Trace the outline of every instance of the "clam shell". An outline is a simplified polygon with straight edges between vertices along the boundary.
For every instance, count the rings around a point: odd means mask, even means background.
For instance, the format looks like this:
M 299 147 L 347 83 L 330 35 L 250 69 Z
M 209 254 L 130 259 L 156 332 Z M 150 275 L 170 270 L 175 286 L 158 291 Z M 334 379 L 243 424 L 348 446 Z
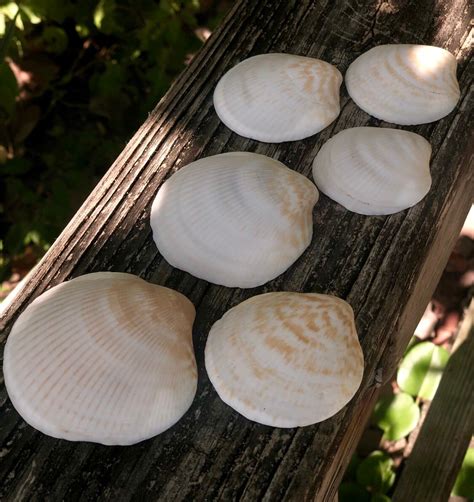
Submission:
M 419 135 L 407 131 L 384 128 L 359 127 L 341 131 L 323 145 L 313 163 L 313 177 L 318 188 L 325 194 L 351 211 L 366 215 L 377 215 L 390 214 L 403 210 L 416 204 L 427 194 L 431 185 L 429 165 L 431 150 L 429 142 Z
M 312 209 L 318 198 L 318 192 L 313 183 L 303 176 L 289 169 L 280 162 L 265 156 L 246 152 L 235 152 L 222 154 L 198 160 L 181 169 L 162 185 L 152 205 L 151 220 L 154 241 L 163 257 L 172 265 L 210 282 L 231 287 L 249 288 L 263 284 L 284 272 L 305 250 L 312 238 Z
M 89 441 L 107 444 L 132 444 L 151 437 L 167 429 L 179 420 L 193 402 L 197 384 L 197 373 L 192 341 L 192 329 L 195 313 L 192 303 L 177 291 L 150 284 L 134 275 L 108 272 L 89 274 L 55 286 L 33 301 L 20 316 L 14 325 L 6 343 L 4 359 L 5 384 L 13 405 L 26 422 L 49 436 L 76 441 Z
M 339 411 L 354 395 L 362 380 L 364 362 L 354 323 L 353 310 L 345 301 L 328 295 L 279 292 L 255 296 L 233 308 L 211 327 L 205 350 L 205 364 L 210 379 L 221 399 L 248 419 L 267 425 L 279 427 L 293 427 L 309 425 L 327 419 Z
M 342 75 L 333 65 L 317 59 L 286 54 L 263 54 L 246 59 L 231 69 L 221 78 L 214 92 L 214 105 L 219 118 L 231 129 L 242 136 L 265 142 L 282 142 L 302 139 L 317 133 L 333 122 L 340 113 L 339 96 L 339 89 L 342 82 Z
M 460 91 L 456 76 L 456 59 L 451 53 L 438 47 L 406 44 L 407 45 L 384 45 L 376 47 L 358 57 L 349 67 L 345 76 L 346 87 L 350 96 L 358 106 L 371 115 L 385 121 L 402 125 L 410 125 L 428 123 L 438 120 L 450 113 L 455 107 L 460 97 Z

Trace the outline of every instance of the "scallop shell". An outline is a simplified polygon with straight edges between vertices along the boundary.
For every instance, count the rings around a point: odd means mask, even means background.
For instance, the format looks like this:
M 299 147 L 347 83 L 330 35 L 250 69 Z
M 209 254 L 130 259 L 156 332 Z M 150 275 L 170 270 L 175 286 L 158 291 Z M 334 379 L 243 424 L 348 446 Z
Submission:
M 299 257 L 310 243 L 312 236 L 312 209 L 318 198 L 318 190 L 307 178 L 289 169 L 278 161 L 265 156 L 246 152 L 235 152 L 222 154 L 198 160 L 181 169 L 162 185 L 152 205 L 151 220 L 154 241 L 163 257 L 172 265 L 210 282 L 231 287 L 249 288 L 260 285 L 280 275 Z
M 336 119 L 340 112 L 339 97 L 339 89 L 342 82 L 342 75 L 333 65 L 317 59 L 286 54 L 263 54 L 246 59 L 231 69 L 221 78 L 214 92 L 214 105 L 219 118 L 231 129 L 242 136 L 265 142 L 282 142 L 302 139 L 319 132 Z
M 6 388 L 14 406 L 25 421 L 42 432 L 51 436 L 76 441 L 90 441 L 105 444 L 133 444 L 158 434 L 176 423 L 193 402 L 197 384 L 197 373 L 192 341 L 192 329 L 195 313 L 192 303 L 177 291 L 150 284 L 134 275 L 108 272 L 89 274 L 55 286 L 33 301 L 20 316 L 14 325 L 5 347 L 4 370 Z
M 355 328 L 353 311 L 348 303 L 330 295 L 279 292 L 255 296 L 231 309 L 211 328 L 205 350 L 205 364 L 210 379 L 221 399 L 248 419 L 267 425 L 279 427 L 294 427 L 307 425 L 322 421 L 334 415 L 348 403 L 357 390 L 362 380 L 364 363 L 363 356 Z
M 449 114 L 455 107 L 460 97 L 460 91 L 456 76 L 456 59 L 451 53 L 438 47 L 406 44 L 408 45 L 384 45 L 376 47 L 358 57 L 349 67 L 345 76 L 345 82 L 349 94 L 358 106 L 371 115 L 385 121 L 402 125 L 410 125 L 428 123 L 438 120 Z
M 359 127 L 341 131 L 323 145 L 313 163 L 313 176 L 317 186 L 325 194 L 351 211 L 366 215 L 377 215 L 390 214 L 401 211 L 418 203 L 429 191 L 431 184 L 429 165 L 431 150 L 429 142 L 419 135 L 407 131 L 384 128 Z

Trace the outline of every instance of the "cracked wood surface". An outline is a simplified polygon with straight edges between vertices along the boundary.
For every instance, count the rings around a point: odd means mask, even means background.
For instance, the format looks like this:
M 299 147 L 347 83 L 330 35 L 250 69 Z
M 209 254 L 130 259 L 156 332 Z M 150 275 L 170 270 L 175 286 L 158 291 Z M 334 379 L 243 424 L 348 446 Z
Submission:
M 470 205 L 473 191 L 472 166 L 472 140 L 469 126 L 473 68 L 469 46 L 469 2 L 465 0 L 375 1 L 241 0 L 144 123 L 18 293 L 2 321 L 2 340 L 6 337 L 13 321 L 31 300 L 52 285 L 88 272 L 106 270 L 131 272 L 153 282 L 174 288 L 188 296 L 198 309 L 193 339 L 200 373 L 197 397 L 185 417 L 174 427 L 155 438 L 131 447 L 108 447 L 86 443 L 71 443 L 46 437 L 25 424 L 12 407 L 2 384 L 0 391 L 0 500 L 250 500 L 333 500 L 338 484 L 377 396 L 376 380 L 387 378 L 431 296 Z M 314 239 L 305 253 L 286 273 L 262 287 L 249 290 L 230 289 L 206 283 L 169 266 L 158 253 L 152 241 L 148 218 L 151 201 L 163 181 L 175 170 L 200 157 L 228 151 L 253 151 L 274 157 L 310 178 L 312 160 L 323 143 L 341 129 L 365 125 L 388 126 L 358 109 L 341 87 L 341 116 L 325 130 L 307 140 L 277 145 L 260 143 L 237 136 L 219 122 L 212 105 L 212 92 L 220 75 L 247 56 L 268 52 L 284 52 L 317 57 L 335 64 L 343 73 L 354 58 L 377 44 L 398 42 L 431 44 L 445 47 L 456 55 L 462 97 L 456 110 L 438 123 L 406 128 L 427 137 L 433 146 L 431 165 L 433 184 L 429 195 L 413 209 L 385 217 L 366 217 L 348 212 L 322 195 L 314 210 Z M 347 299 L 352 305 L 366 361 L 365 379 L 355 399 L 334 417 L 318 425 L 297 429 L 278 429 L 252 423 L 221 402 L 207 379 L 203 363 L 204 344 L 210 327 L 227 309 L 258 293 L 279 290 L 325 292 Z

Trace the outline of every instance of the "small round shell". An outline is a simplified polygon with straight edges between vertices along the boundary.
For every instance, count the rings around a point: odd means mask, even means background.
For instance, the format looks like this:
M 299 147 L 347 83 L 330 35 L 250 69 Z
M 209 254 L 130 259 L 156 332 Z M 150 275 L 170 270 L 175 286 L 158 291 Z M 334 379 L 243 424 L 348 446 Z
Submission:
M 76 441 L 89 441 L 106 444 L 132 444 L 151 437 L 167 429 L 179 420 L 193 402 L 197 384 L 197 373 L 192 341 L 192 326 L 195 315 L 194 307 L 188 299 L 176 291 L 148 283 L 130 274 L 104 272 L 89 274 L 55 286 L 33 301 L 20 316 L 13 327 L 5 347 L 4 368 L 5 383 L 11 401 L 24 420 L 37 429 L 50 436 Z
M 339 97 L 339 89 L 342 82 L 342 76 L 335 66 L 317 59 L 286 54 L 263 54 L 246 59 L 227 72 L 218 83 L 214 95 L 214 105 L 219 118 L 231 129 L 242 136 L 265 142 L 282 142 L 302 139 L 315 134 L 323 129 L 336 119 L 340 112 Z
M 163 257 L 172 265 L 210 282 L 231 287 L 249 288 L 260 285 L 280 275 L 299 257 L 310 243 L 312 236 L 312 210 L 318 198 L 318 192 L 313 183 L 303 176 L 289 169 L 280 162 L 265 156 L 246 152 L 234 152 L 200 159 L 181 169 L 162 185 L 152 205 L 151 220 L 154 241 Z
M 341 131 L 323 145 L 313 163 L 313 177 L 318 188 L 329 197 L 353 212 L 366 215 L 376 215 L 391 214 L 408 208 L 419 202 L 429 191 L 431 184 L 429 165 L 431 146 L 423 137 L 408 131 L 384 128 L 359 127 Z
M 454 109 L 460 97 L 460 91 L 456 76 L 456 59 L 451 53 L 438 47 L 419 45 L 402 44 L 400 45 L 382 45 L 374 48 L 358 57 L 349 67 L 345 76 L 345 82 L 349 94 L 358 106 L 371 115 L 388 122 L 403 125 L 410 125 L 428 123 L 441 119 Z
M 222 400 L 250 420 L 275 427 L 293 427 L 309 425 L 326 419 L 337 413 L 354 395 L 362 380 L 364 362 L 354 323 L 353 311 L 345 301 L 329 295 L 280 292 L 260 295 L 245 301 L 227 312 L 211 329 L 205 349 L 205 364 L 210 379 Z

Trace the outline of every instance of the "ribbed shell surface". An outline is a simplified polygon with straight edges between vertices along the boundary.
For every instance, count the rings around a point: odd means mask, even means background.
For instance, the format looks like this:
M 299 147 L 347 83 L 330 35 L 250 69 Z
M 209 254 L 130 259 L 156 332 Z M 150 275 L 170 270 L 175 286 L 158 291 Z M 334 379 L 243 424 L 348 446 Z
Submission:
M 309 425 L 326 419 L 337 413 L 353 397 L 361 382 L 364 364 L 363 355 L 356 332 L 352 308 L 345 301 L 328 295 L 280 292 L 260 295 L 247 300 L 230 310 L 211 328 L 205 350 L 205 364 L 210 379 L 221 399 L 241 414 L 253 421 L 276 427 L 293 427 Z
M 357 105 L 372 116 L 395 124 L 410 125 L 428 123 L 441 119 L 454 109 L 460 97 L 460 91 L 456 76 L 456 59 L 450 52 L 437 47 L 420 45 L 398 44 L 375 47 L 358 57 L 349 67 L 345 76 L 345 81 L 348 92 Z
M 343 130 L 326 142 L 318 153 L 313 163 L 313 178 L 319 189 L 329 197 L 353 212 L 368 215 L 377 215 L 390 214 L 403 210 L 416 204 L 428 193 L 431 185 L 431 177 L 429 167 L 431 148 L 429 142 L 419 135 L 407 131 L 385 128 L 360 127 Z
M 32 302 L 17 320 L 6 343 L 4 361 L 5 384 L 11 401 L 24 420 L 37 429 L 54 437 L 77 441 L 89 441 L 107 444 L 132 444 L 151 437 L 165 430 L 178 421 L 192 403 L 197 386 L 197 373 L 192 341 L 192 326 L 195 315 L 194 307 L 186 297 L 170 289 L 151 284 L 133 275 L 106 272 L 89 274 L 55 286 Z
M 339 97 L 339 89 L 342 82 L 342 75 L 333 65 L 317 59 L 287 54 L 263 54 L 246 59 L 227 72 L 220 80 L 214 92 L 214 105 L 219 118 L 231 129 L 242 136 L 265 142 L 282 142 L 302 139 L 321 131 L 337 118 L 340 112 Z
M 299 257 L 310 243 L 312 236 L 312 210 L 318 198 L 318 192 L 314 184 L 302 175 L 291 170 L 278 161 L 265 156 L 246 152 L 233 152 L 200 159 L 181 169 L 162 185 L 152 205 L 151 220 L 154 241 L 163 257 L 172 265 L 210 282 L 231 287 L 247 288 L 260 285 L 280 275 Z

